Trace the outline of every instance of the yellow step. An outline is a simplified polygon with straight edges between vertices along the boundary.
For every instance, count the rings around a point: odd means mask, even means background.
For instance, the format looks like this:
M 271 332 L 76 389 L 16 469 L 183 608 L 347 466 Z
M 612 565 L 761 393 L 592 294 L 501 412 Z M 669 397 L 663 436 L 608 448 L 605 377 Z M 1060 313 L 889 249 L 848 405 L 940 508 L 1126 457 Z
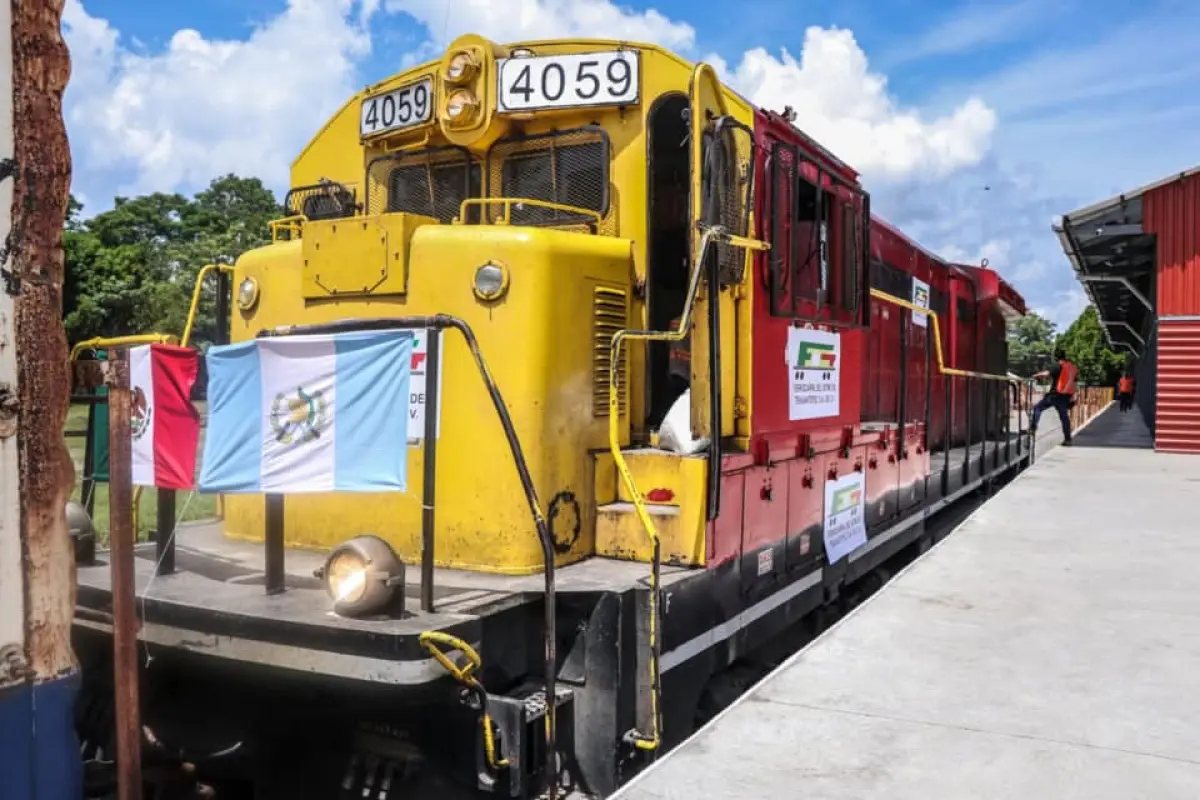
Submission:
M 704 486 L 707 464 L 704 455 L 684 456 L 670 451 L 646 448 L 629 450 L 622 453 L 659 535 L 662 563 L 683 566 L 703 566 L 705 562 Z M 637 515 L 631 496 L 618 475 L 611 453 L 595 453 L 597 514 L 596 523 L 596 555 L 649 563 L 653 552 L 651 540 Z

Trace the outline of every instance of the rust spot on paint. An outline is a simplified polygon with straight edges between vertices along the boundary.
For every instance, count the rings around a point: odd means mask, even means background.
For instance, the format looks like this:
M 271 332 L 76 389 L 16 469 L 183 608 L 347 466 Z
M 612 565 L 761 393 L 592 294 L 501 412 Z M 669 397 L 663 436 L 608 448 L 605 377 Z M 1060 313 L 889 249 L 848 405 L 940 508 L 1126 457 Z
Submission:
M 17 286 L 14 321 L 20 409 L 18 460 L 21 477 L 21 529 L 26 580 L 28 665 L 38 677 L 54 675 L 76 666 L 69 639 L 75 592 L 74 560 L 63 509 L 74 483 L 74 471 L 62 434 L 69 394 L 68 353 L 61 318 L 61 290 L 64 266 L 61 236 L 71 178 L 71 163 L 62 112 L 62 96 L 70 74 L 69 57 L 60 29 L 63 0 L 12 4 L 14 156 L 6 171 L 13 181 L 12 229 L 5 245 L 12 280 Z

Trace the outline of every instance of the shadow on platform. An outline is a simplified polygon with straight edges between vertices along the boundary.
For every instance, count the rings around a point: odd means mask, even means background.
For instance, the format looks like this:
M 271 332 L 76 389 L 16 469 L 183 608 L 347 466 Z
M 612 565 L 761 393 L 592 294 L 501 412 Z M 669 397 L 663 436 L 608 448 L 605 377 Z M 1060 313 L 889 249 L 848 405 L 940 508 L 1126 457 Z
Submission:
M 1135 409 L 1122 413 L 1117 403 L 1112 403 L 1088 424 L 1076 433 L 1072 443 L 1074 447 L 1145 449 L 1153 449 L 1153 437 L 1140 413 Z

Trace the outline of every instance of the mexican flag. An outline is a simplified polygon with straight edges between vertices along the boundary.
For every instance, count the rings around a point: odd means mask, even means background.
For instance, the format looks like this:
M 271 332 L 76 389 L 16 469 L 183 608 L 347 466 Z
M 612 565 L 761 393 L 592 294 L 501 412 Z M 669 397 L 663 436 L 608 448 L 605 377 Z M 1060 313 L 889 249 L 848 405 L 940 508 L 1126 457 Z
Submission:
M 134 485 L 171 489 L 189 489 L 195 486 L 196 455 L 201 417 L 189 398 L 198 373 L 198 359 L 196 351 L 190 348 L 163 344 L 152 344 L 132 348 L 128 351 L 131 399 L 132 481 Z

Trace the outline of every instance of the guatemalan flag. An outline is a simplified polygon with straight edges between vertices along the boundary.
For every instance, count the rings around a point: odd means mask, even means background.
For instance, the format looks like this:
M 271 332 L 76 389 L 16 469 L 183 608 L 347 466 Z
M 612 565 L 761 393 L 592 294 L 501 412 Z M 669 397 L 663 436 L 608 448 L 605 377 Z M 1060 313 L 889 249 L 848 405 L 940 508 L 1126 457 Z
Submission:
M 373 492 L 405 489 L 407 457 L 407 427 L 413 334 L 409 331 L 375 331 L 337 334 L 272 337 L 210 348 L 207 354 L 209 412 L 199 490 L 206 492 L 241 493 Z
M 196 452 L 201 419 L 190 398 L 198 371 L 197 352 L 191 348 L 157 343 L 129 348 L 129 365 L 131 404 L 131 455 L 133 485 L 166 489 L 192 489 L 195 483 Z

